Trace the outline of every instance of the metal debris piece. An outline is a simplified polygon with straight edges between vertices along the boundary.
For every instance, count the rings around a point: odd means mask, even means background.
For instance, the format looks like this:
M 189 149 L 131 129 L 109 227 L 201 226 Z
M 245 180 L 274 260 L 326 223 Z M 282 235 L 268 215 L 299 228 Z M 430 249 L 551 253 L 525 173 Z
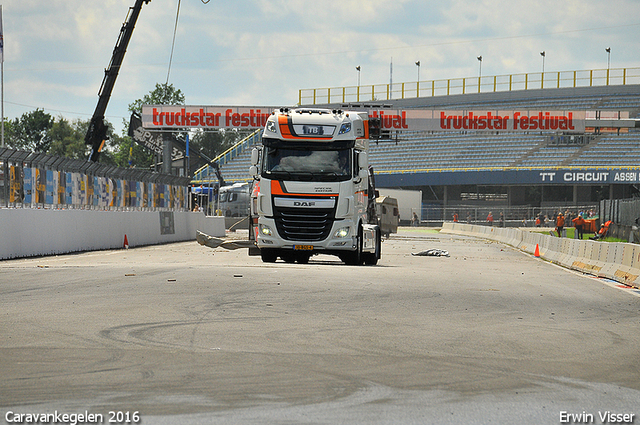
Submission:
M 434 256 L 438 257 L 443 256 L 450 257 L 450 255 L 448 251 L 439 249 L 430 249 L 416 253 L 411 253 L 412 256 Z
M 232 250 L 245 248 L 249 248 L 255 246 L 255 244 L 253 241 L 245 240 L 232 240 L 226 241 L 222 239 L 207 235 L 197 230 L 196 235 L 196 239 L 199 244 L 212 248 L 216 248 L 220 247 L 228 250 Z

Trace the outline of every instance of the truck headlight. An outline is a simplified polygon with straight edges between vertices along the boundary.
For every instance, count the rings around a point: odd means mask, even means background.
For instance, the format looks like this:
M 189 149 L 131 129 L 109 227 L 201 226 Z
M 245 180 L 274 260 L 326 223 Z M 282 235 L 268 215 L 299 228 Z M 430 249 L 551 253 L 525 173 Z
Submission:
M 270 227 L 262 224 L 260 224 L 260 234 L 264 235 L 265 236 L 270 236 L 272 235 L 272 231 Z
M 350 228 L 348 227 L 345 227 L 341 228 L 334 233 L 334 237 L 337 238 L 344 238 L 348 236 L 350 232 Z
M 266 126 L 267 130 L 273 133 L 277 133 L 277 129 L 276 124 L 274 121 L 268 121 Z

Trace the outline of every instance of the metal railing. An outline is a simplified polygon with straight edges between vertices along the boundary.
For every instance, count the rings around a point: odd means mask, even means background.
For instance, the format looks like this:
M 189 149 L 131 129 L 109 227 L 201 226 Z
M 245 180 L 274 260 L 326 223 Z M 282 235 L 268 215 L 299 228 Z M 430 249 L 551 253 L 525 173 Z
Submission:
M 421 224 L 439 226 L 441 222 L 453 222 L 456 215 L 459 223 L 500 226 L 500 212 L 504 218 L 504 227 L 536 227 L 536 217 L 546 217 L 539 227 L 555 227 L 553 220 L 557 212 L 561 212 L 571 218 L 575 218 L 581 211 L 586 218 L 593 218 L 598 217 L 599 208 L 596 203 L 577 206 L 561 204 L 541 206 L 468 205 L 460 205 L 446 206 L 423 204 L 421 211 Z M 486 220 L 490 213 L 493 218 L 493 223 Z
M 398 83 L 392 84 L 381 84 L 324 88 L 299 89 L 299 105 L 357 102 L 442 96 L 448 95 L 511 91 L 547 88 L 568 88 L 619 85 L 640 84 L 640 68 L 612 68 L 604 69 L 573 71 L 544 72 L 459 78 Z
M 258 129 L 216 157 L 212 162 L 216 162 L 221 166 L 227 164 L 250 148 L 262 142 L 261 141 L 262 129 Z M 192 179 L 192 183 L 200 184 L 217 180 L 213 168 L 207 164 L 195 171 Z
M 147 170 L 122 168 L 74 159 L 5 148 L 0 148 L 0 207 L 23 208 L 121 210 L 169 210 L 180 211 L 189 209 L 188 178 L 155 173 Z

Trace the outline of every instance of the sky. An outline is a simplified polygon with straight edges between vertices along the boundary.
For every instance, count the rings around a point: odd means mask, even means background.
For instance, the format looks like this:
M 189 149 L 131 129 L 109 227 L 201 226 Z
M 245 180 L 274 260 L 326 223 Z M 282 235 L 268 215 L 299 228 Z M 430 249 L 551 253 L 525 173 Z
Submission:
M 183 92 L 187 105 L 292 106 L 298 102 L 298 89 L 356 86 L 359 76 L 361 85 L 384 84 L 390 82 L 390 65 L 393 61 L 393 83 L 409 82 L 422 81 L 483 76 L 540 72 L 544 62 L 545 72 L 606 69 L 609 57 L 611 68 L 640 68 L 640 0 L 539 0 L 535 2 L 519 0 L 322 0 L 181 0 L 173 56 L 170 62 L 178 0 L 151 0 L 142 9 L 107 109 L 106 118 L 121 132 L 123 120 L 129 120 L 128 105 L 152 91 L 157 83 L 168 82 Z M 98 100 L 98 93 L 122 25 L 135 0 L 1 0 L 4 39 L 4 116 L 11 120 L 39 108 L 57 118 L 90 120 Z

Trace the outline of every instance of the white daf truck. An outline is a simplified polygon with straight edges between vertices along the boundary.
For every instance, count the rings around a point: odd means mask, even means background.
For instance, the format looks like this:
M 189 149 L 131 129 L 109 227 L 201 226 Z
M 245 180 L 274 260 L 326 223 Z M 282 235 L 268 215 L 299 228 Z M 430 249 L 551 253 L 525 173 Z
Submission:
M 252 231 L 263 262 L 274 262 L 279 258 L 286 262 L 306 263 L 313 254 L 336 254 L 344 263 L 352 265 L 375 265 L 380 257 L 381 247 L 381 234 L 375 215 L 375 188 L 367 157 L 370 129 L 374 132 L 380 125 L 370 121 L 366 112 L 298 108 L 277 110 L 268 118 L 262 138 L 262 149 L 253 149 L 250 173 L 255 179 L 252 203 L 253 223 Z

